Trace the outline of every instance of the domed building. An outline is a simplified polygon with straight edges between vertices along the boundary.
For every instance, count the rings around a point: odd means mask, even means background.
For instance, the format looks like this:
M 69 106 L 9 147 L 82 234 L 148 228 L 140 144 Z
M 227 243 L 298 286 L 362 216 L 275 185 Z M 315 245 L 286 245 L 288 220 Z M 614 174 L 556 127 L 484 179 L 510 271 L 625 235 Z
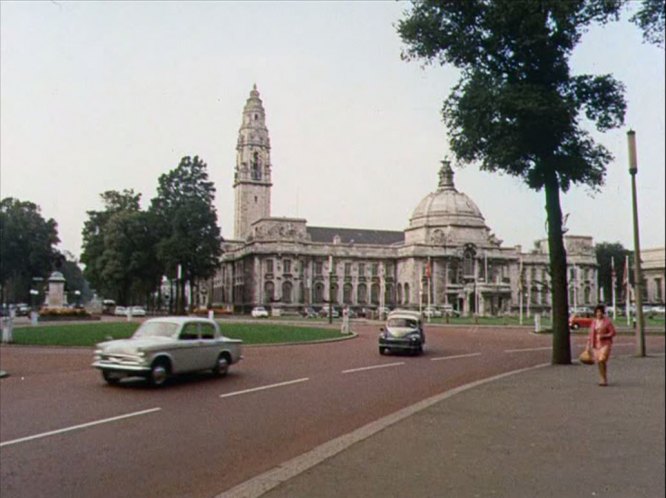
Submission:
M 456 188 L 453 169 L 448 161 L 442 161 L 436 189 L 417 203 L 405 231 L 375 230 L 309 226 L 304 218 L 271 217 L 271 176 L 270 143 L 263 104 L 255 85 L 244 108 L 238 140 L 234 180 L 235 204 L 234 240 L 225 240 L 221 266 L 206 297 L 216 306 L 231 306 L 237 311 L 249 311 L 253 306 L 262 305 L 285 312 L 298 310 L 306 306 L 326 307 L 331 300 L 335 306 L 347 306 L 363 310 L 391 307 L 421 309 L 428 306 L 452 308 L 463 315 L 496 315 L 523 311 L 527 314 L 549 311 L 551 303 L 547 239 L 538 241 L 530 252 L 523 252 L 520 246 L 504 247 L 488 226 L 478 207 L 470 197 Z M 597 301 L 597 265 L 592 238 L 587 236 L 565 236 L 565 243 L 571 275 L 570 303 L 575 306 L 591 305 Z

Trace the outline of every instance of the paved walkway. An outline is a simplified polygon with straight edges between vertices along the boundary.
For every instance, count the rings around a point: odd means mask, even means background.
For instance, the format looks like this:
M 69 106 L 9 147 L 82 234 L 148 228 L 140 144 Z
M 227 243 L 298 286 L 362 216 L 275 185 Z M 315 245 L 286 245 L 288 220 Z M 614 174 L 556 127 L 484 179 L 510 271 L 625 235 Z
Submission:
M 609 366 L 609 387 L 598 387 L 595 366 L 544 366 L 484 382 L 422 402 L 413 410 L 393 418 L 389 417 L 321 447 L 222 495 L 237 497 L 262 496 L 266 498 L 383 497 L 579 497 L 656 498 L 665 496 L 665 363 L 663 354 L 645 358 L 613 357 Z

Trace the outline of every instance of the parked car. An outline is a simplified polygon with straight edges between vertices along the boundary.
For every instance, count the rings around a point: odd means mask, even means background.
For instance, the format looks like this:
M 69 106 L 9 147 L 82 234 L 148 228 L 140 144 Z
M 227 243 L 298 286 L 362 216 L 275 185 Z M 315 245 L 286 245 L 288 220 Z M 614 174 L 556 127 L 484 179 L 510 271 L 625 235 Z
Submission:
M 20 303 L 16 305 L 16 316 L 27 316 L 30 314 L 31 308 L 28 304 L 24 303 Z
M 327 318 L 329 310 L 328 306 L 323 306 L 325 307 L 322 307 L 319 313 L 321 317 Z M 334 307 L 333 307 L 331 311 L 331 314 L 332 318 L 339 318 L 340 314 L 338 310 Z
M 305 318 L 317 318 L 318 315 L 314 308 L 310 307 L 304 307 L 301 312 L 301 316 Z
M 251 312 L 251 316 L 255 318 L 268 318 L 269 316 L 268 311 L 263 307 L 254 307 Z
M 145 378 L 154 386 L 162 386 L 171 375 L 196 371 L 211 370 L 217 377 L 226 375 L 230 366 L 241 359 L 241 340 L 226 338 L 220 332 L 218 324 L 213 320 L 190 317 L 165 317 L 149 319 L 143 322 L 130 339 L 108 341 L 97 344 L 92 366 L 100 370 L 105 381 L 110 384 L 117 384 L 122 378 L 141 376 Z
M 438 318 L 443 316 L 443 314 L 441 310 L 433 306 L 429 306 L 431 307 L 426 307 L 423 312 L 423 315 L 427 318 Z
M 116 305 L 115 301 L 110 299 L 106 299 L 102 300 L 102 313 L 105 314 L 113 315 Z
M 385 328 L 380 328 L 379 343 L 379 353 L 383 355 L 389 353 L 400 351 L 419 354 L 423 352 L 423 347 L 425 343 L 425 337 L 421 315 L 417 312 L 404 310 L 393 310 L 388 316 Z
M 448 316 L 460 316 L 460 312 L 453 307 L 453 305 L 449 304 L 443 304 L 441 310 L 442 308 L 442 314 Z
M 145 317 L 146 315 L 146 309 L 140 306 L 132 306 L 131 309 L 131 315 L 135 317 Z
M 127 308 L 123 306 L 116 306 L 113 313 L 116 316 L 127 316 Z
M 594 318 L 594 314 L 591 312 L 579 312 L 571 315 L 569 319 L 569 326 L 572 330 L 576 330 L 580 328 L 589 328 Z

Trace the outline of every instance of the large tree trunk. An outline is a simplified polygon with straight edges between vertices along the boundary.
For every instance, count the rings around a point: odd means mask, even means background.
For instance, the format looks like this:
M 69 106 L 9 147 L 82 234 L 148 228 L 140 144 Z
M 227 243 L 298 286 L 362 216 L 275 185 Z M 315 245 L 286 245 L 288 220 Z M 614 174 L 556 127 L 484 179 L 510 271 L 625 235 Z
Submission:
M 568 321 L 567 265 L 562 229 L 562 219 L 559 183 L 554 171 L 545 184 L 547 218 L 548 222 L 548 238 L 551 273 L 553 330 L 552 364 L 571 364 L 570 335 Z

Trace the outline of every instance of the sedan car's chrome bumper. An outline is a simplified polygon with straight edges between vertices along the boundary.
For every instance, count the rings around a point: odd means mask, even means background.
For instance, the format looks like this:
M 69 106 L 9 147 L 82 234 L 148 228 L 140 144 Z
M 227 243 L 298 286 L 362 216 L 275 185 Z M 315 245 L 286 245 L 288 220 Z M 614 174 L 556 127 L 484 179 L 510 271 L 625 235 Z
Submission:
M 399 338 L 388 339 L 381 337 L 379 339 L 379 346 L 382 347 L 393 349 L 417 350 L 422 346 L 422 342 L 419 338 L 414 340 Z
M 103 370 L 108 370 L 130 372 L 150 372 L 150 366 L 145 365 L 137 363 L 133 364 L 127 363 L 121 363 L 110 361 L 100 360 L 92 362 L 91 366 L 98 369 Z

